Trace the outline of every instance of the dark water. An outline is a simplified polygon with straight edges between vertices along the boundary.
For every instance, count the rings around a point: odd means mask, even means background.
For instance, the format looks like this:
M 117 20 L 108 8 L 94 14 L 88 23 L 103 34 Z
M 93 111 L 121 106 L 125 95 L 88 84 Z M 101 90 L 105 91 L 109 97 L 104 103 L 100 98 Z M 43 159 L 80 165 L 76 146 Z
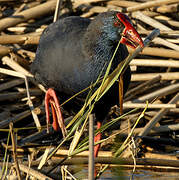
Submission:
M 130 171 L 121 171 L 118 175 L 117 172 L 113 172 L 109 171 L 104 173 L 100 179 L 103 180 L 179 180 L 179 169 L 177 174 L 177 172 L 155 172 L 147 170 L 137 170 L 133 173 L 132 174 L 132 170 Z
M 179 169 L 174 172 L 156 172 L 148 170 L 137 170 L 133 173 L 132 174 L 132 170 L 122 170 L 118 168 L 113 168 L 110 170 L 106 170 L 102 175 L 100 178 L 100 180 L 179 180 Z M 88 178 L 87 170 L 85 169 L 83 169 L 83 170 L 75 174 L 75 177 L 78 179 L 87 180 Z

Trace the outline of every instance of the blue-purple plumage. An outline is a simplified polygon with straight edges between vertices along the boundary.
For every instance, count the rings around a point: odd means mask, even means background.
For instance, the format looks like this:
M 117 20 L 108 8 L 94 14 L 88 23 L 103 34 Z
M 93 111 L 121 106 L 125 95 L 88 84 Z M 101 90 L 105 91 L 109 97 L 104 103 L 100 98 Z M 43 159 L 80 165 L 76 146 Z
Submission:
M 114 26 L 114 17 L 117 12 L 107 12 L 99 15 L 94 19 L 92 20 L 85 18 L 77 17 L 73 16 L 58 20 L 57 22 L 53 23 L 46 28 L 41 36 L 35 59 L 31 66 L 31 70 L 37 80 L 47 88 L 54 88 L 58 92 L 71 96 L 87 87 L 96 80 L 103 70 L 103 75 L 115 50 L 117 43 L 120 39 L 119 28 Z M 97 104 L 95 108 L 97 118 L 104 118 L 111 106 L 117 104 L 119 99 L 118 96 L 118 84 L 117 81 Z M 113 62 L 111 72 L 123 60 L 125 59 L 128 54 L 127 47 L 121 43 Z M 126 91 L 129 84 L 131 75 L 130 68 L 128 68 L 124 75 L 124 92 Z

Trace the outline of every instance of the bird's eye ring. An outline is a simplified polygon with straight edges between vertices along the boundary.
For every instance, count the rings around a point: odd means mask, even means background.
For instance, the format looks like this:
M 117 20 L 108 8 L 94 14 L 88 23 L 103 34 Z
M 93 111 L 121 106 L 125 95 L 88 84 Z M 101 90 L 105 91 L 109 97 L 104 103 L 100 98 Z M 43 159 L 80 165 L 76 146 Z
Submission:
M 117 16 L 114 16 L 114 26 L 117 27 L 122 27 L 122 23 L 120 21 Z
M 118 27 L 122 27 L 122 25 L 120 21 L 118 20 L 117 19 L 114 23 L 114 26 Z

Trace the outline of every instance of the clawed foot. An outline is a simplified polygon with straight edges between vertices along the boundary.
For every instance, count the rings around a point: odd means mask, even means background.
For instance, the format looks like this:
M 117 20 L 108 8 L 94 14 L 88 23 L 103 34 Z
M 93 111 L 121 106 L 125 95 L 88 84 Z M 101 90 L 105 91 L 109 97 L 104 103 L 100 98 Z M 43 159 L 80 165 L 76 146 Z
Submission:
M 52 125 L 55 131 L 59 131 L 57 130 L 61 129 L 63 137 L 65 137 L 67 135 L 67 131 L 64 124 L 64 121 L 61 110 L 58 99 L 55 92 L 52 88 L 49 88 L 46 93 L 45 98 L 45 106 L 46 116 L 47 126 L 47 130 L 49 129 L 50 117 L 49 103 L 50 103 L 52 111 L 53 120 L 53 124 Z

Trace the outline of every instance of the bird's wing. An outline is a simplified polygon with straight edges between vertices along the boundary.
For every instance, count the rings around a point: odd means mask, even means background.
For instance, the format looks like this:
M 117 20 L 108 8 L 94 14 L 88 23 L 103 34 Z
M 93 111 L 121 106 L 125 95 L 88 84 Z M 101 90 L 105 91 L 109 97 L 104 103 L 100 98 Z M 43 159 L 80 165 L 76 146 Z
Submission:
M 36 57 L 31 67 L 32 72 L 40 82 L 49 87 L 52 87 L 61 91 L 75 87 L 77 89 L 74 91 L 78 91 L 77 85 L 78 86 L 81 84 L 76 84 L 77 82 L 82 84 L 79 79 L 81 78 L 83 73 L 80 67 L 83 62 L 87 59 L 84 55 L 81 49 L 83 44 L 81 40 L 90 22 L 90 20 L 86 18 L 77 17 L 73 17 L 68 17 L 60 20 L 48 26 L 44 31 L 40 39 L 39 45 L 36 53 Z M 80 90 L 83 87 L 79 87 Z

